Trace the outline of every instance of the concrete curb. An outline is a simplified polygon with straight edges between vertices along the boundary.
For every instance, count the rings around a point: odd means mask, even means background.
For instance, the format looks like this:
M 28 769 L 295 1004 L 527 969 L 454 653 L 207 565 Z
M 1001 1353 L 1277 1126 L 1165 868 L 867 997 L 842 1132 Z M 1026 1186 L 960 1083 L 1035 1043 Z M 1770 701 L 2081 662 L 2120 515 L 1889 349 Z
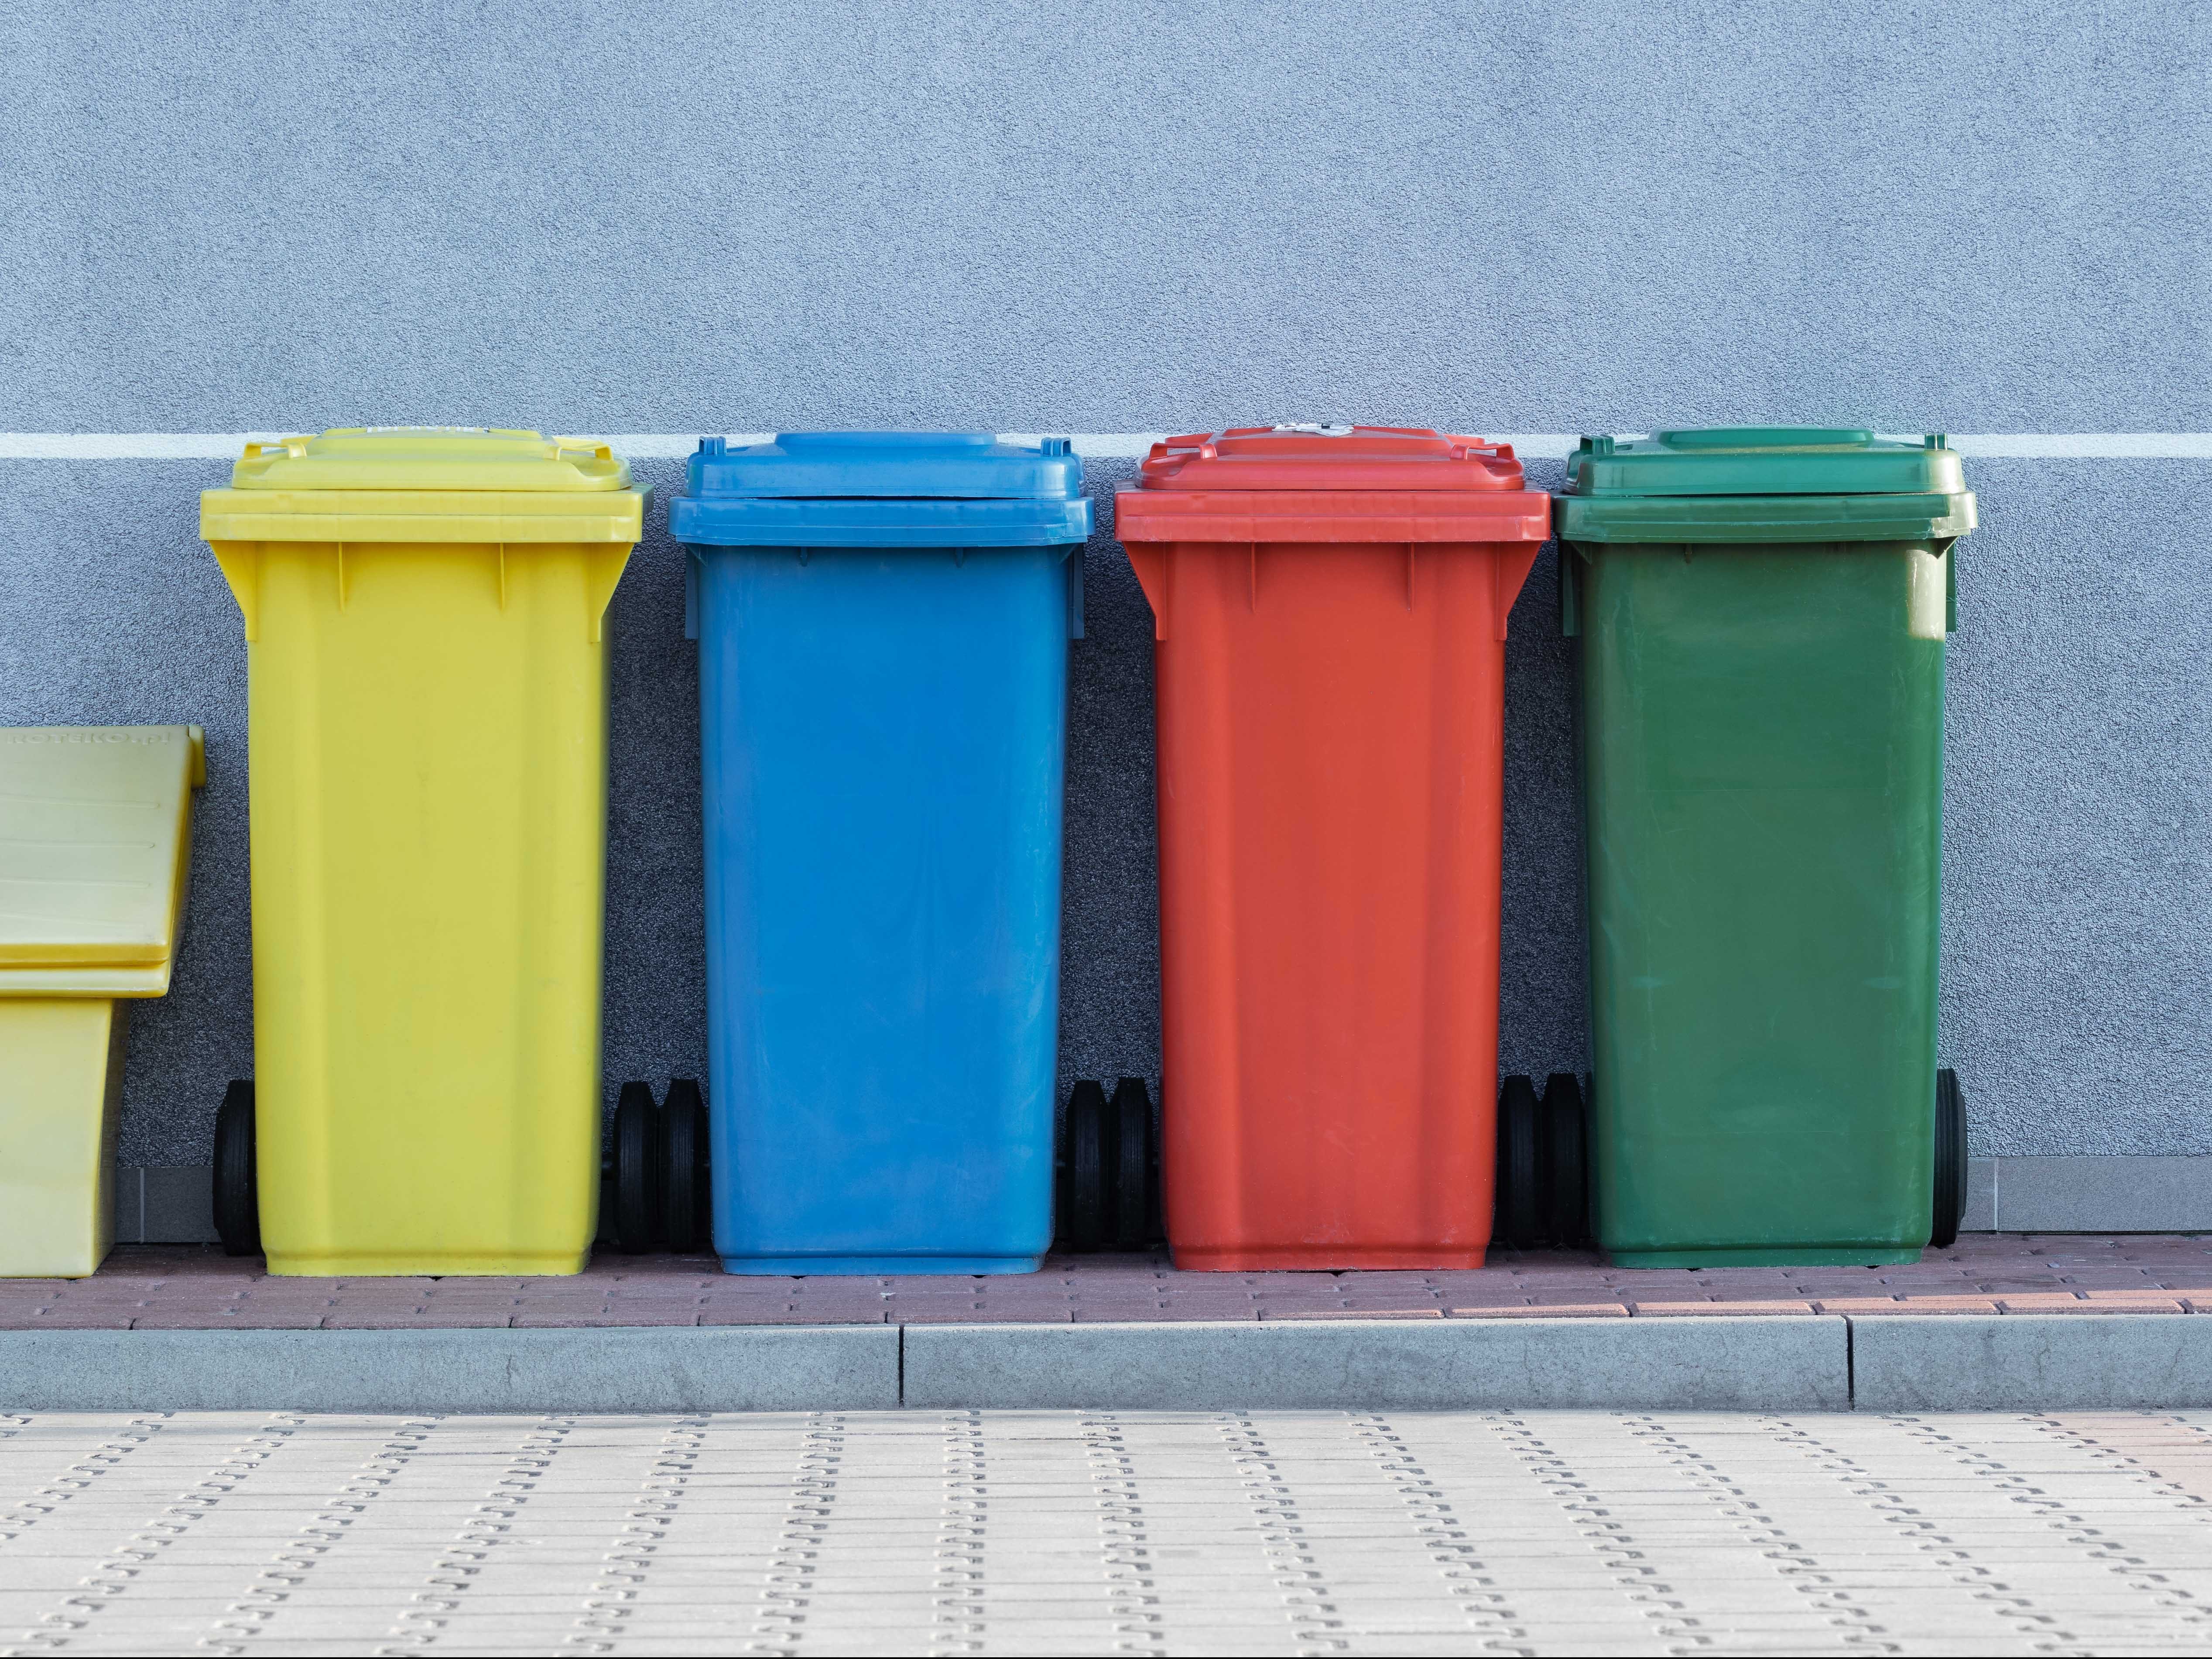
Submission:
M 465 1413 L 936 1409 L 1535 1409 L 1929 1412 L 2212 1407 L 2212 1316 L 2147 1315 L 1799 1316 L 947 1325 L 344 1331 L 0 1331 L 0 1408 L 16 1410 L 277 1410 Z
M 1712 1319 L 1617 1320 L 1565 1319 L 1189 1322 L 1103 1325 L 910 1325 L 906 1329 L 904 1401 L 915 1407 L 1146 1409 L 1563 1407 L 1849 1410 L 1848 1328 L 1841 1317 L 1738 1316 Z
M 2058 1315 L 1855 1316 L 1851 1321 L 1855 1408 L 1871 1412 L 2174 1408 L 2212 1406 L 2212 1317 L 2201 1315 Z
M 570 1412 L 618 1413 L 896 1408 L 899 1403 L 899 1328 L 884 1326 L 307 1331 L 0 1331 L 0 1402 L 16 1410 L 275 1410 L 477 1413 Z

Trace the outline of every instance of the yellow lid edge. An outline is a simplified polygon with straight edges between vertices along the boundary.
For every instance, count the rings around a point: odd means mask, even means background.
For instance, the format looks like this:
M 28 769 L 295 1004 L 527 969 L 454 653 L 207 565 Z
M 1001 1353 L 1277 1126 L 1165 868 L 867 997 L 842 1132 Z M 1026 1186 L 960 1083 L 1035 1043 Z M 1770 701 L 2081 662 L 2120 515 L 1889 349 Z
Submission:
M 651 489 L 647 487 L 600 495 L 438 492 L 427 501 L 415 492 L 334 491 L 295 503 L 274 493 L 217 489 L 202 493 L 200 536 L 208 542 L 362 542 L 485 544 L 635 543 L 641 540 Z
M 158 965 L 138 969 L 0 969 L 0 1000 L 88 998 L 148 999 L 165 996 L 171 987 L 173 963 L 166 960 Z

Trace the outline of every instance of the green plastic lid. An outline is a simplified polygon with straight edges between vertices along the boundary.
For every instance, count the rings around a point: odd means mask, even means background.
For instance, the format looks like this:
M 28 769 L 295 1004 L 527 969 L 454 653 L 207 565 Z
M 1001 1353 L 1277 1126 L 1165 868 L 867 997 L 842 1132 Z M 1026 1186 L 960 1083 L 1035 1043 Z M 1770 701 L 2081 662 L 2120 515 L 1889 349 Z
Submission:
M 1864 429 L 1814 428 L 1717 428 L 1662 431 L 1644 438 L 1585 437 L 1568 462 L 1566 494 L 1559 502 L 1558 532 L 1568 540 L 1662 542 L 1949 539 L 1967 533 L 1976 526 L 1974 498 L 1966 490 L 1961 459 L 1938 433 L 1915 441 L 1883 439 Z

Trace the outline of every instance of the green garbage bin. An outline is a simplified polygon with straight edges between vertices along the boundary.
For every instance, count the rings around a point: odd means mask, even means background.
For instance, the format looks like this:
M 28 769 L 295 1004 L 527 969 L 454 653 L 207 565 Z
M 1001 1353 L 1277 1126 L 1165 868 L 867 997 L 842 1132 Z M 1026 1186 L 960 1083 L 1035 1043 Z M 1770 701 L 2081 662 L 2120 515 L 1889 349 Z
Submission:
M 1959 458 L 1938 434 L 1916 445 L 1852 429 L 1723 428 L 1583 440 L 1557 504 L 1564 628 L 1579 640 L 1591 1024 L 1593 1231 L 1614 1261 L 1628 1267 L 1887 1263 L 1916 1260 L 1936 1226 L 1938 954 L 1945 641 L 1955 611 L 1954 543 L 1976 524 Z M 1944 1184 L 1954 1204 L 1963 1186 L 1963 1128 L 1953 1112 Z

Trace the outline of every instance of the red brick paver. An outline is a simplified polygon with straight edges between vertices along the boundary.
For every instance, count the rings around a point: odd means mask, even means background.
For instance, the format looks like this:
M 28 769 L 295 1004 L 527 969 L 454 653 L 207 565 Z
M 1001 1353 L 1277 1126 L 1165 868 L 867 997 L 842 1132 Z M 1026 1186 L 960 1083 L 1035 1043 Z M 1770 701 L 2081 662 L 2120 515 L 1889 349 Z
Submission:
M 0 1280 L 0 1329 L 198 1328 L 356 1329 L 799 1324 L 1571 1317 L 2212 1312 L 2212 1237 L 2182 1236 L 1972 1236 L 1915 1264 L 1889 1267 L 1618 1269 L 1589 1253 L 1500 1253 L 1481 1271 L 1181 1273 L 1161 1255 L 1053 1257 L 1037 1275 L 767 1279 L 723 1275 L 710 1258 L 602 1256 L 574 1277 L 270 1279 L 258 1260 L 228 1258 L 210 1247 L 121 1246 L 89 1280 Z

